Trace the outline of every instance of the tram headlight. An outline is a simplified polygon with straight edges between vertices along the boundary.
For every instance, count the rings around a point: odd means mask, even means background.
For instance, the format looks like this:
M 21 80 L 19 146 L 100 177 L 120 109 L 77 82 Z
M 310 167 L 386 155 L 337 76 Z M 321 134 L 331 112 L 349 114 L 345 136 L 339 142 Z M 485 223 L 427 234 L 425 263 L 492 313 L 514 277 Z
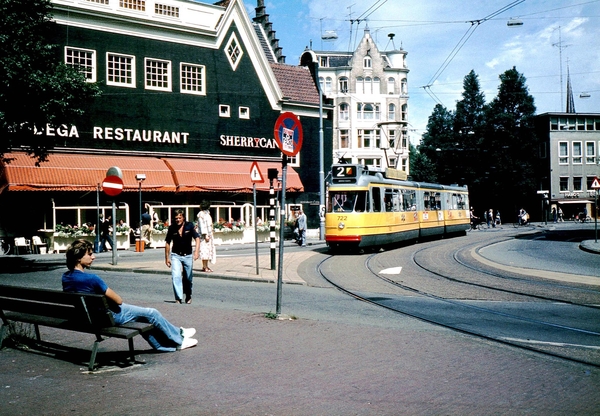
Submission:
M 343 222 L 339 222 L 338 225 L 338 229 L 343 230 L 345 228 L 345 224 Z

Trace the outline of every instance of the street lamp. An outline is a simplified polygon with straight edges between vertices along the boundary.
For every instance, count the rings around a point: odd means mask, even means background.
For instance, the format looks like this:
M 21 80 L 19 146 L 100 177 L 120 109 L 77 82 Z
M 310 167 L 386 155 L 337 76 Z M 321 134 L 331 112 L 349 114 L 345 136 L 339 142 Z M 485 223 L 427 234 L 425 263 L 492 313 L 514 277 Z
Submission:
M 142 237 L 142 213 L 143 215 L 142 208 L 142 182 L 146 179 L 146 175 L 144 174 L 136 174 L 136 176 L 135 177 L 139 184 L 139 221 L 140 243 L 141 245 Z

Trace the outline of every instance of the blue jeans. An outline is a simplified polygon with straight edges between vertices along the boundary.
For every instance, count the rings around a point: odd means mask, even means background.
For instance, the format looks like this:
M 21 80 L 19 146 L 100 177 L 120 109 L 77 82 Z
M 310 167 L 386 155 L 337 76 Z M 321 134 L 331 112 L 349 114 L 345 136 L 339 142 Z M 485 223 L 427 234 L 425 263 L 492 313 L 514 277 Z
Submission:
M 192 293 L 193 279 L 193 255 L 191 254 L 183 256 L 173 253 L 170 256 L 171 261 L 172 281 L 174 294 L 176 300 L 183 300 L 184 293 L 187 297 L 191 297 Z
M 177 347 L 181 345 L 183 340 L 180 329 L 172 324 L 156 309 L 136 306 L 123 303 L 120 305 L 121 311 L 118 313 L 113 312 L 114 320 L 117 325 L 121 325 L 130 322 L 144 322 L 153 324 L 155 328 L 143 334 L 142 335 L 151 346 L 158 351 L 167 352 L 171 352 L 176 351 Z
M 110 235 L 106 234 L 102 234 L 101 237 L 101 242 L 100 246 L 98 250 L 100 252 L 104 251 L 106 248 L 106 242 L 108 242 L 112 250 L 114 247 L 113 241 Z

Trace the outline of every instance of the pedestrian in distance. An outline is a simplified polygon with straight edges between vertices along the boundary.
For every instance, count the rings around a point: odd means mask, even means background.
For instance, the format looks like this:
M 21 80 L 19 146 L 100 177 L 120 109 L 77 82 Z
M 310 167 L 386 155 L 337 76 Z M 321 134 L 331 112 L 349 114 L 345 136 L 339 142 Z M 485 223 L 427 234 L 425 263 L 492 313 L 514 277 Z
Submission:
M 197 217 L 197 228 L 200 235 L 200 256 L 202 263 L 202 272 L 210 272 L 214 271 L 208 266 L 209 262 L 213 264 L 216 263 L 216 251 L 214 243 L 213 222 L 209 209 L 211 204 L 205 200 L 200 203 L 200 211 Z
M 552 214 L 553 222 L 557 224 L 558 218 L 556 207 L 553 207 L 551 212 Z
M 114 249 L 114 244 L 112 239 L 110 235 L 112 228 L 111 224 L 112 216 L 108 215 L 100 224 L 101 232 L 101 236 L 100 234 L 101 239 L 100 243 L 99 252 L 107 251 L 106 246 L 107 241 L 110 246 L 111 250 Z
M 302 247 L 306 247 L 306 234 L 307 222 L 307 218 L 302 209 L 301 209 L 297 211 L 297 220 L 296 222 L 298 230 L 299 236 L 299 240 L 301 244 Z
M 63 291 L 68 292 L 98 294 L 107 296 L 110 311 L 117 325 L 123 325 L 129 322 L 144 322 L 154 325 L 153 329 L 142 334 L 145 339 L 155 350 L 163 352 L 172 352 L 192 347 L 198 343 L 197 339 L 192 338 L 197 331 L 193 328 L 178 327 L 169 322 L 157 309 L 137 306 L 124 303 L 121 297 L 113 290 L 97 275 L 90 273 L 85 273 L 85 269 L 90 267 L 95 259 L 92 242 L 78 238 L 67 248 L 66 257 L 66 263 L 69 270 L 63 274 L 62 279 Z
M 145 212 L 141 216 L 141 239 L 149 249 L 152 244 L 152 218 L 149 212 L 149 208 L 146 208 Z
M 564 222 L 564 214 L 560 206 L 558 208 L 558 222 Z
M 172 284 L 176 303 L 181 304 L 185 296 L 185 302 L 189 305 L 192 301 L 193 273 L 193 261 L 199 259 L 200 238 L 193 223 L 186 221 L 183 210 L 179 209 L 175 211 L 175 223 L 169 226 L 165 240 L 165 262 L 167 266 L 171 268 L 172 280 Z M 192 248 L 192 240 L 195 240 L 195 249 Z

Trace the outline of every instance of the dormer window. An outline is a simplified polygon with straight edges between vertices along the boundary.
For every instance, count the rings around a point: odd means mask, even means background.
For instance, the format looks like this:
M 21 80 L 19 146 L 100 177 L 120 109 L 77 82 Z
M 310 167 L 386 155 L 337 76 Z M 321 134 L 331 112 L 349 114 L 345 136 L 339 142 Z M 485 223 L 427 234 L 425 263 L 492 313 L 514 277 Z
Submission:
M 371 69 L 372 67 L 372 61 L 371 57 L 367 56 L 363 59 L 363 67 L 366 69 Z

